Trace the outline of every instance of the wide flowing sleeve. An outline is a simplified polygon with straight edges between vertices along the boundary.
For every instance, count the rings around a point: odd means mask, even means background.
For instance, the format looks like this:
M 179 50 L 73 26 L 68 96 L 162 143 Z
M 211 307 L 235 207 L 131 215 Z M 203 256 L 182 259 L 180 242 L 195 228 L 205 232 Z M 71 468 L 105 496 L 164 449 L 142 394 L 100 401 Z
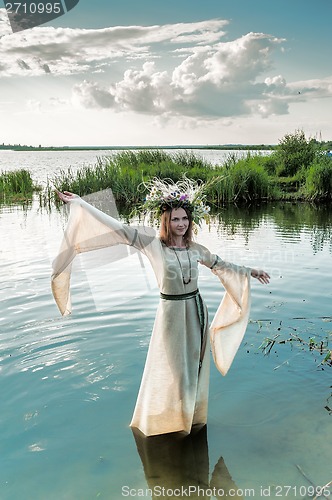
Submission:
M 250 277 L 251 269 L 243 266 L 239 266 L 231 263 L 225 262 L 218 258 L 218 261 L 212 269 L 212 271 L 219 279 L 223 285 L 226 291 L 214 317 L 210 327 L 210 336 L 212 352 L 215 364 L 218 370 L 224 375 L 228 372 L 245 333 L 249 319 L 251 301 L 250 284 Z
M 69 219 L 58 254 L 53 263 L 53 271 L 51 281 L 52 292 L 57 305 L 62 315 L 70 314 L 71 310 L 70 287 L 70 281 L 72 262 L 76 255 L 81 253 L 113 246 L 120 244 L 130 245 L 139 250 L 144 251 L 155 238 L 154 233 L 152 233 L 145 228 L 139 232 L 137 228 L 124 224 L 94 207 L 77 196 L 69 203 L 70 209 Z
M 224 261 L 218 256 L 210 253 L 206 248 L 202 247 L 203 249 L 201 263 L 211 268 L 212 272 L 217 276 L 225 289 L 225 293 L 210 326 L 210 335 L 211 347 L 214 361 L 217 368 L 223 375 L 226 375 L 231 365 L 244 336 L 249 319 L 251 300 L 250 283 L 251 269 L 244 266 L 240 266 Z

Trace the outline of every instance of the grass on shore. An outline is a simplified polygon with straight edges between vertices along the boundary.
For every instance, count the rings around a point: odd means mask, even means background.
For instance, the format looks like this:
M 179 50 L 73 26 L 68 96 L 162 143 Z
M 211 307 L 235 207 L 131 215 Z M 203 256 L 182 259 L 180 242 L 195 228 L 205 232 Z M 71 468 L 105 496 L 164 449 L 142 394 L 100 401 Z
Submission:
M 305 178 L 305 184 L 304 188 L 306 193 L 307 198 L 313 201 L 317 200 L 320 201 L 325 201 L 327 202 L 332 200 L 332 158 L 322 158 L 321 161 L 316 160 L 309 168 L 307 174 Z
M 238 159 L 232 154 L 223 165 L 214 166 L 197 155 L 191 152 L 179 152 L 174 154 L 159 150 L 144 150 L 139 152 L 126 151 L 99 161 L 95 167 L 85 167 L 74 173 L 70 170 L 60 172 L 53 180 L 54 186 L 61 191 L 65 190 L 75 192 L 81 196 L 104 189 L 111 188 L 116 202 L 123 206 L 136 204 L 143 201 L 146 193 L 142 183 L 154 177 L 169 178 L 176 182 L 184 175 L 195 180 L 209 183 L 206 192 L 208 202 L 216 206 L 229 202 L 249 202 L 263 199 L 267 200 L 274 199 L 279 195 L 279 191 L 271 181 L 264 167 L 257 157 L 248 154 L 246 158 Z
M 332 198 L 332 159 L 312 140 L 306 140 L 302 131 L 298 131 L 293 134 L 289 134 L 280 142 L 280 146 L 269 155 L 262 155 L 256 152 L 248 152 L 246 156 L 240 157 L 231 152 L 222 165 L 213 165 L 201 157 L 198 153 L 186 151 L 173 152 L 157 149 L 126 150 L 98 160 L 96 166 L 85 166 L 75 172 L 71 169 L 60 171 L 53 179 L 49 180 L 47 186 L 42 190 L 33 184 L 30 172 L 24 169 L 14 172 L 0 172 L 0 202 L 7 203 L 11 201 L 31 199 L 34 192 L 39 190 L 40 206 L 50 206 L 57 198 L 54 192 L 54 187 L 61 191 L 71 191 L 82 196 L 105 189 L 111 188 L 117 204 L 122 208 L 132 208 L 144 200 L 146 193 L 143 183 L 154 177 L 169 178 L 176 182 L 184 176 L 207 183 L 206 195 L 208 203 L 213 207 L 218 207 L 226 203 L 247 204 L 260 201 L 295 200 L 302 200 L 318 202 L 329 202 Z

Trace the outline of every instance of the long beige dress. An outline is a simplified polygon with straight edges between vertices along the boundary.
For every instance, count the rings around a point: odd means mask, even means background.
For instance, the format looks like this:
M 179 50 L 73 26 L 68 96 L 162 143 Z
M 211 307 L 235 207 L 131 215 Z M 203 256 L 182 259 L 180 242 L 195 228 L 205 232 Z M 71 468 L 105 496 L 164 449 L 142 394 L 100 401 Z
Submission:
M 245 332 L 250 311 L 250 269 L 225 262 L 202 245 L 192 242 L 187 253 L 186 249 L 169 248 L 143 227 L 139 230 L 123 224 L 77 197 L 70 204 L 70 215 L 58 256 L 53 263 L 52 290 L 61 313 L 65 315 L 71 313 L 71 305 L 69 288 L 72 261 L 77 254 L 119 244 L 129 245 L 144 253 L 151 262 L 161 294 L 141 384 L 131 424 L 148 436 L 182 431 L 188 435 L 195 424 L 205 424 L 207 419 L 210 349 L 210 342 L 216 366 L 223 375 L 227 373 Z M 207 319 L 207 309 L 197 290 L 198 264 L 207 265 L 217 275 L 226 290 L 210 328 Z M 191 273 L 191 282 L 184 285 L 183 276 L 186 282 Z

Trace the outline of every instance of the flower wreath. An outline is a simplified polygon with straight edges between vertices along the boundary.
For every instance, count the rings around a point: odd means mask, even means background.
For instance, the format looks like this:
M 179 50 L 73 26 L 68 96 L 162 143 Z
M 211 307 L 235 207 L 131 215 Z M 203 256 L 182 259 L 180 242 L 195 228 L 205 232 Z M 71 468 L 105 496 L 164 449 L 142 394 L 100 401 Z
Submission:
M 148 212 L 153 216 L 159 218 L 166 209 L 170 208 L 185 208 L 190 212 L 194 223 L 199 225 L 202 220 L 209 221 L 209 217 L 210 207 L 205 202 L 206 197 L 204 193 L 205 183 L 200 184 L 184 176 L 181 180 L 176 183 L 170 179 L 164 179 L 154 178 L 143 185 L 148 191 L 144 202 L 141 207 L 144 212 Z

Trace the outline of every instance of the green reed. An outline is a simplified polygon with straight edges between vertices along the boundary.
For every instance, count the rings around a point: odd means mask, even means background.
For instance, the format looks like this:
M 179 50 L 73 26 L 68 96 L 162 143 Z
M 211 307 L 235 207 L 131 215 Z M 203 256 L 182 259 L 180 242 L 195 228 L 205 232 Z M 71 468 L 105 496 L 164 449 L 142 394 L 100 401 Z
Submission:
M 145 193 L 142 183 L 154 177 L 169 178 L 177 181 L 185 174 L 193 178 L 206 178 L 211 166 L 200 158 L 186 152 L 173 155 L 161 150 L 141 150 L 136 152 L 132 151 L 124 151 L 113 156 L 99 159 L 94 167 L 84 167 L 75 173 L 71 170 L 62 171 L 51 181 L 57 189 L 71 191 L 81 195 L 104 189 L 111 188 L 116 200 L 121 203 L 136 203 L 142 200 Z
M 246 158 L 238 159 L 233 155 L 226 159 L 224 164 L 215 166 L 192 152 L 183 152 L 169 153 L 162 150 L 141 150 L 139 151 L 124 151 L 113 156 L 100 159 L 94 167 L 84 167 L 75 173 L 71 170 L 61 171 L 53 180 L 53 185 L 60 191 L 66 190 L 74 192 L 82 196 L 103 189 L 111 188 L 116 201 L 121 205 L 135 204 L 142 202 L 146 194 L 144 183 L 154 177 L 169 178 L 176 182 L 184 176 L 207 183 L 206 193 L 208 202 L 218 206 L 226 202 L 246 203 L 256 200 L 276 198 L 277 191 L 264 167 L 262 157 L 248 154 Z
M 149 149 L 136 151 L 126 150 L 108 157 L 100 158 L 94 166 L 85 166 L 75 172 L 71 169 L 63 170 L 49 182 L 45 191 L 40 197 L 45 205 L 56 198 L 53 188 L 75 192 L 81 196 L 105 189 L 111 188 L 116 201 L 122 207 L 133 207 L 144 200 L 146 193 L 144 183 L 154 177 L 167 178 L 177 181 L 184 176 L 206 183 L 207 202 L 216 207 L 226 203 L 244 204 L 270 200 L 309 200 L 323 201 L 330 200 L 332 193 L 332 160 L 324 155 L 316 156 L 315 162 L 308 168 L 302 168 L 293 177 L 280 177 L 276 175 L 276 159 L 275 155 L 265 156 L 248 152 L 247 156 L 241 158 L 234 154 L 230 154 L 221 165 L 213 165 L 197 154 L 188 151 L 172 152 Z
M 311 165 L 306 173 L 305 178 L 304 193 L 306 198 L 313 201 L 317 200 L 322 201 L 331 201 L 332 197 L 332 159 L 328 157 L 324 157 L 317 161 Z
M 210 196 L 217 204 L 229 202 L 240 203 L 249 203 L 258 200 L 266 200 L 278 198 L 279 194 L 277 190 L 264 167 L 261 163 L 261 157 L 248 155 L 247 157 L 228 163 L 223 170 L 223 174 L 220 182 L 211 185 L 210 190 Z
M 0 176 L 0 201 L 5 203 L 13 201 L 25 200 L 32 197 L 33 192 L 38 189 L 34 184 L 31 175 L 29 171 L 25 169 L 21 169 L 16 171 L 1 171 Z

